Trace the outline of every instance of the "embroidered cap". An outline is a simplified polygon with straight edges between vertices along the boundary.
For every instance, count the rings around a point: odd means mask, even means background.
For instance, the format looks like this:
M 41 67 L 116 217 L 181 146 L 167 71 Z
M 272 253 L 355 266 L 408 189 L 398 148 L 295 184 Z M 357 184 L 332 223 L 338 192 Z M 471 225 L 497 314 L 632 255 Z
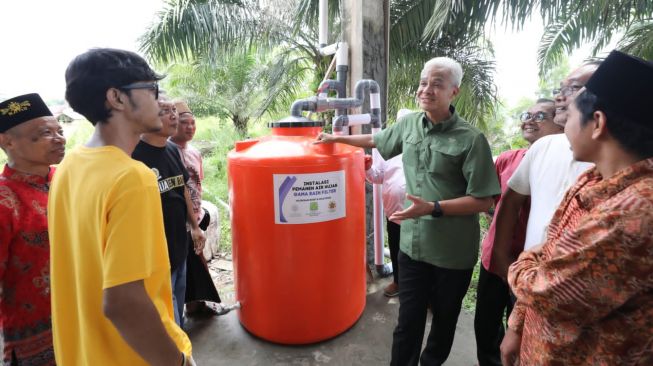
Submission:
M 40 96 L 36 92 L 15 97 L 4 101 L 0 103 L 0 133 L 3 133 L 13 127 L 36 118 L 53 115 Z
M 609 55 L 600 65 L 586 84 L 585 87 L 599 98 L 609 108 L 631 118 L 634 122 L 650 123 L 650 105 L 653 101 L 653 63 L 618 51 L 614 50 Z
M 175 104 L 179 116 L 181 116 L 183 114 L 188 113 L 192 114 L 192 113 L 186 102 L 182 101 L 176 101 Z

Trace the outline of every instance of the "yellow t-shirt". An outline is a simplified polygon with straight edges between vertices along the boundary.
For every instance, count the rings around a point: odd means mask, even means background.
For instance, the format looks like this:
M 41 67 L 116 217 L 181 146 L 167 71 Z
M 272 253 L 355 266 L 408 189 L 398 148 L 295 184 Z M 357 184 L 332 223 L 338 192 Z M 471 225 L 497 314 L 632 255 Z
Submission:
M 174 322 L 172 302 L 170 268 L 164 231 L 160 197 L 155 177 L 152 171 L 141 163 L 133 160 L 121 150 L 112 146 L 97 148 L 79 147 L 67 155 L 57 169 L 49 194 L 48 219 L 51 250 L 51 280 L 53 335 L 56 360 L 58 365 L 146 365 L 145 361 L 125 342 L 114 326 L 103 314 L 103 289 L 143 279 L 147 292 L 157 310 L 168 333 L 183 353 L 190 354 L 192 347 L 187 336 Z

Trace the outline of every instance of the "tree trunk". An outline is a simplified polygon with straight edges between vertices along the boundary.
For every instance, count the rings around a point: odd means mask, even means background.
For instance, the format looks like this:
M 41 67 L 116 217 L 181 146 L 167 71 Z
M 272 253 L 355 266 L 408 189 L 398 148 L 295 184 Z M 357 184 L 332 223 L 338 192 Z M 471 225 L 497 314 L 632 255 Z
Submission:
M 244 117 L 237 115 L 235 115 L 231 117 L 235 128 L 238 134 L 241 138 L 245 138 L 247 136 L 248 132 L 248 123 L 249 117 Z

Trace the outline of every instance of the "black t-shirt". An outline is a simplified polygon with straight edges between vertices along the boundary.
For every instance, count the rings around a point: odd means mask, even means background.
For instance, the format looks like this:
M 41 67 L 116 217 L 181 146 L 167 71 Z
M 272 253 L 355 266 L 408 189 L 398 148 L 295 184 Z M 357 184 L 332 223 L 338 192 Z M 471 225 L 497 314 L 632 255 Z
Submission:
M 140 141 L 132 154 L 133 159 L 140 161 L 153 170 L 157 178 L 161 198 L 165 232 L 168 248 L 169 258 L 172 272 L 185 261 L 188 253 L 186 222 L 187 216 L 187 208 L 184 195 L 185 185 L 189 179 L 189 175 L 183 164 L 179 151 L 176 146 L 169 142 L 163 147 L 157 147 Z

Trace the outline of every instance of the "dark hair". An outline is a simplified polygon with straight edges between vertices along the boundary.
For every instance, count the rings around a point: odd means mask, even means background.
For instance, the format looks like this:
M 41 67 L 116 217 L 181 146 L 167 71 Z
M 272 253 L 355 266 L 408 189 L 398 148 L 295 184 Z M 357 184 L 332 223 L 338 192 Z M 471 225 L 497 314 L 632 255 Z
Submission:
M 163 76 L 156 73 L 142 57 L 133 52 L 123 50 L 106 48 L 96 48 L 79 55 L 72 60 L 65 73 L 66 89 L 65 98 L 73 109 L 84 116 L 94 125 L 105 122 L 111 115 L 111 110 L 106 107 L 106 91 L 110 88 L 116 88 L 140 81 L 162 80 Z
M 642 159 L 653 157 L 653 128 L 651 128 L 647 121 L 638 121 L 626 116 L 622 113 L 612 110 L 597 96 L 587 89 L 576 97 L 574 101 L 575 105 L 581 113 L 581 125 L 586 125 L 589 120 L 593 119 L 593 113 L 600 110 L 605 114 L 607 122 L 607 128 L 610 133 L 624 149 L 635 154 Z

